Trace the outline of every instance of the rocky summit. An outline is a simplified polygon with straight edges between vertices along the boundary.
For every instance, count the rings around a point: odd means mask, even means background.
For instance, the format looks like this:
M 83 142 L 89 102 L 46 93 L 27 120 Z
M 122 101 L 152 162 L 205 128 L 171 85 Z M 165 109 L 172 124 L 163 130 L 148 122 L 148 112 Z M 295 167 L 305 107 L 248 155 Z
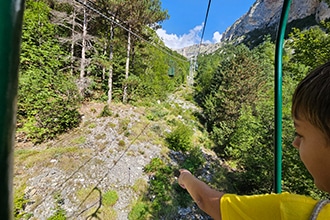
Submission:
M 276 28 L 279 22 L 282 10 L 284 0 L 257 0 L 250 8 L 248 12 L 242 16 L 228 28 L 226 30 L 222 35 L 221 42 L 214 44 L 207 44 L 195 45 L 175 50 L 179 53 L 189 59 L 193 59 L 198 53 L 205 54 L 212 53 L 221 47 L 224 43 L 229 41 L 236 42 L 241 42 L 244 40 L 244 36 L 252 33 L 253 31 L 260 30 L 261 32 L 257 34 L 261 39 L 266 34 L 274 34 L 276 32 Z M 292 1 L 289 14 L 288 23 L 294 22 L 295 21 L 304 27 L 299 28 L 307 28 L 318 23 L 323 20 L 330 19 L 330 8 L 326 2 L 317 0 L 302 0 L 300 1 Z M 292 26 L 296 27 L 298 25 L 294 24 Z
M 239 37 L 252 31 L 256 29 L 264 29 L 273 26 L 279 22 L 283 5 L 284 0 L 257 0 L 252 6 L 247 13 L 240 18 L 232 25 L 226 29 L 222 36 L 221 41 L 229 41 Z M 295 20 L 300 20 L 312 15 L 315 17 L 315 21 L 318 22 L 326 19 L 330 17 L 330 10 L 328 4 L 323 1 L 315 0 L 302 0 L 300 1 L 292 1 L 289 14 L 288 22 L 291 22 Z

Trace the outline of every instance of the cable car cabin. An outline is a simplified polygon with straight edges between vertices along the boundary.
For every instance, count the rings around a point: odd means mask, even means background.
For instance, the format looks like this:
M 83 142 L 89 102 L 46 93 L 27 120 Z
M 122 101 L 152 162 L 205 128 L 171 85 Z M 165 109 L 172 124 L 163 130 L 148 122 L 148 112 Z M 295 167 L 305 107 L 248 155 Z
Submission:
M 175 68 L 172 66 L 170 66 L 168 70 L 168 76 L 170 77 L 174 77 L 175 73 Z
M 175 66 L 173 60 L 171 60 L 173 59 L 169 60 L 169 64 L 168 75 L 170 77 L 174 77 L 175 75 Z

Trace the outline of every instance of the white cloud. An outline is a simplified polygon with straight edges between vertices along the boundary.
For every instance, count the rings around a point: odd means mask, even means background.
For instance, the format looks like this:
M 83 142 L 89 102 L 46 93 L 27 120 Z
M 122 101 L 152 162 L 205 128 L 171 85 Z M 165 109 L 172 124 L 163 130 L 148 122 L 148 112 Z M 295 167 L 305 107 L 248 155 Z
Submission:
M 189 46 L 200 43 L 200 40 L 201 36 L 200 35 L 203 28 L 203 24 L 197 26 L 190 30 L 188 34 L 184 34 L 179 36 L 175 34 L 169 34 L 163 29 L 158 29 L 156 32 L 161 39 L 162 39 L 166 46 L 172 49 L 177 49 Z
M 204 23 L 200 24 L 202 25 L 198 25 L 189 31 L 189 33 L 181 35 L 171 34 L 167 33 L 167 31 L 163 29 L 158 29 L 156 32 L 158 36 L 162 39 L 166 46 L 172 49 L 178 49 L 189 46 L 195 45 L 200 43 L 201 35 Z M 214 31 L 212 42 L 209 40 L 203 40 L 203 43 L 209 44 L 214 43 L 219 43 L 222 35 L 217 30 L 215 33 Z
M 221 35 L 217 30 L 215 33 L 214 31 L 213 38 L 213 42 L 215 43 L 219 43 L 222 37 L 222 33 Z

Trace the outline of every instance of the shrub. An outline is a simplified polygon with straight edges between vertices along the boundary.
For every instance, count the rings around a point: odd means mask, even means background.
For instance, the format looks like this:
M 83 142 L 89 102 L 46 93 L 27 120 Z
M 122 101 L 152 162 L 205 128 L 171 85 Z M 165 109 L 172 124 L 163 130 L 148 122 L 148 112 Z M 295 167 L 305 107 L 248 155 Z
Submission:
M 119 197 L 118 196 L 117 192 L 113 190 L 109 190 L 111 191 L 107 191 L 103 196 L 103 205 L 108 206 L 113 206 L 117 201 Z
M 163 106 L 158 106 L 154 108 L 153 108 L 148 112 L 146 116 L 148 120 L 155 121 L 157 121 L 163 118 L 167 115 L 168 115 L 168 113 L 164 108 Z
M 191 149 L 188 156 L 184 161 L 182 165 L 182 167 L 183 167 L 194 173 L 206 160 L 204 157 L 202 152 L 200 148 L 196 147 L 195 147 Z
M 149 208 L 147 203 L 139 201 L 133 207 L 129 214 L 128 219 L 131 220 L 145 220 L 149 212 Z
M 191 128 L 187 126 L 182 123 L 180 123 L 176 128 L 176 129 L 167 135 L 166 140 L 167 143 L 169 148 L 176 151 L 180 151 L 185 152 L 191 149 L 192 147 L 192 138 L 193 132 Z
M 109 117 L 113 115 L 113 114 L 108 105 L 105 105 L 102 111 L 98 117 Z

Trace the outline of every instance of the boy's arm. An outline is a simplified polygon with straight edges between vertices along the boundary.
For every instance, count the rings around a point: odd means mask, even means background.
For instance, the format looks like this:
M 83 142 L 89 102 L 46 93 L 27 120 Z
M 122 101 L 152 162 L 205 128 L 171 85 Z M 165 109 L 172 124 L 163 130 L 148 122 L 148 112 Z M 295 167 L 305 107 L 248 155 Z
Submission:
M 221 220 L 220 205 L 220 200 L 224 193 L 216 191 L 200 180 L 195 177 L 187 170 L 180 170 L 180 175 L 178 179 L 178 183 L 179 183 L 181 187 L 186 188 L 189 193 L 195 202 L 196 202 L 200 209 L 201 209 L 208 214 L 213 218 L 216 220 Z

